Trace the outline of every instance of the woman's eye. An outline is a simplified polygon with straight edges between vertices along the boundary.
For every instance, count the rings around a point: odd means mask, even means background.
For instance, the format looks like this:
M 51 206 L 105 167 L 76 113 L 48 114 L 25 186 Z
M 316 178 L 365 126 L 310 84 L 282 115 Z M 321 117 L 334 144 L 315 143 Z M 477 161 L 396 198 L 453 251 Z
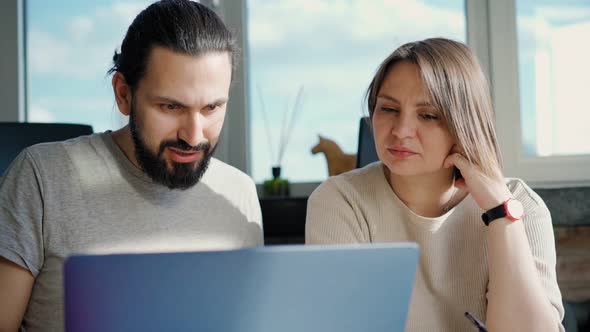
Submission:
M 400 111 L 394 108 L 388 107 L 381 107 L 381 111 L 386 112 L 392 112 L 396 113 Z
M 432 114 L 423 114 L 421 115 L 423 119 L 428 120 L 437 120 L 440 118 L 436 115 Z

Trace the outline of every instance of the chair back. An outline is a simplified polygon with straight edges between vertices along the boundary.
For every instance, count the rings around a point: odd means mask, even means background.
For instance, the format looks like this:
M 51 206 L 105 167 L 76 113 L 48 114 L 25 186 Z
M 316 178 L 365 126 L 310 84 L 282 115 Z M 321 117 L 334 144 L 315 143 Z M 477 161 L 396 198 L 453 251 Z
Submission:
M 373 162 L 378 160 L 372 130 L 370 124 L 370 117 L 364 117 L 360 119 L 359 131 L 358 148 L 357 153 L 356 168 L 360 168 L 365 166 Z
M 93 129 L 90 125 L 76 124 L 48 123 L 0 122 L 0 176 L 2 176 L 10 164 L 22 150 L 32 145 L 39 143 L 61 141 L 93 133 Z

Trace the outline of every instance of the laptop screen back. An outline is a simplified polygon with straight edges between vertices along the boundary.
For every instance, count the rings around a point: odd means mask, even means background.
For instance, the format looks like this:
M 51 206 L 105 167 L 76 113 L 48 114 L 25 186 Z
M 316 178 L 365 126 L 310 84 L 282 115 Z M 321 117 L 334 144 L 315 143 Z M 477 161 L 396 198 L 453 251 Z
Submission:
M 380 244 L 347 246 L 287 246 L 265 247 L 229 251 L 155 254 L 135 254 L 69 257 L 65 265 L 65 299 L 66 331 L 239 331 L 243 332 L 310 331 L 369 331 L 378 332 L 403 331 L 418 259 L 418 250 L 416 244 Z

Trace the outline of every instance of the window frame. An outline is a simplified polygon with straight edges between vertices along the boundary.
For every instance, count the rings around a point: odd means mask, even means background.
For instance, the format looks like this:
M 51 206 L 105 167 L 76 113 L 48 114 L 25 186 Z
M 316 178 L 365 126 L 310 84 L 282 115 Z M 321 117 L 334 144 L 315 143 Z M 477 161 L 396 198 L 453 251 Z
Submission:
M 491 75 L 492 96 L 496 115 L 496 129 L 504 161 L 504 169 L 507 176 L 523 178 L 531 187 L 565 187 L 586 186 L 590 185 L 590 155 L 562 156 L 552 156 L 542 157 L 525 155 L 523 149 L 521 123 L 518 56 L 516 0 L 494 0 L 488 2 L 490 26 L 489 40 Z
M 533 187 L 566 187 L 590 185 L 590 171 L 583 171 L 590 168 L 590 155 L 535 157 L 525 155 L 522 146 L 522 139 L 518 67 L 518 55 L 516 9 L 516 0 L 465 0 L 466 14 L 467 42 L 477 55 L 488 77 L 495 113 L 495 124 L 504 163 L 504 176 L 521 178 Z M 292 191 L 298 195 L 308 195 L 320 183 L 292 183 Z M 242 105 L 242 111 L 248 115 L 248 92 L 244 86 L 244 98 L 235 104 Z M 243 26 L 241 33 L 242 40 L 247 41 L 245 4 L 240 9 L 245 12 L 241 14 Z M 240 65 L 244 70 L 247 78 L 248 70 L 242 56 Z M 243 46 L 245 57 L 249 53 L 245 42 Z M 244 131 L 248 137 L 250 128 L 246 127 Z M 244 145 L 244 150 L 250 148 Z M 554 170 L 559 168 L 560 172 Z
M 26 18 L 25 11 L 25 0 L 5 0 L 0 5 L 0 49 L 4 51 L 0 55 L 0 87 L 0 98 L 3 102 L 3 106 L 0 110 L 0 121 L 13 122 L 19 122 L 26 121 L 26 79 L 25 75 L 26 71 L 26 52 L 25 43 L 26 39 L 25 22 Z
M 537 157 L 524 155 L 522 144 L 518 64 L 518 53 L 516 11 L 516 0 L 465 0 L 466 12 L 467 42 L 477 55 L 490 80 L 490 86 L 495 112 L 496 128 L 504 162 L 505 176 L 523 178 L 531 187 L 555 187 L 590 186 L 590 155 Z M 250 137 L 249 96 L 247 59 L 248 57 L 246 3 L 242 1 L 227 1 L 219 1 L 219 9 L 228 26 L 236 35 L 238 45 L 242 51 L 230 92 L 230 102 L 216 157 L 247 173 L 250 173 Z M 2 49 L 17 50 L 2 58 L 2 68 L 17 68 L 14 74 L 2 75 L 0 82 L 5 87 L 3 95 L 7 104 L 0 113 L 0 121 L 26 121 L 25 113 L 27 109 L 26 82 L 25 13 L 26 0 L 6 0 L 0 15 L 7 29 L 0 29 L 0 35 L 3 45 Z M 291 188 L 292 196 L 308 196 L 319 183 L 293 183 Z

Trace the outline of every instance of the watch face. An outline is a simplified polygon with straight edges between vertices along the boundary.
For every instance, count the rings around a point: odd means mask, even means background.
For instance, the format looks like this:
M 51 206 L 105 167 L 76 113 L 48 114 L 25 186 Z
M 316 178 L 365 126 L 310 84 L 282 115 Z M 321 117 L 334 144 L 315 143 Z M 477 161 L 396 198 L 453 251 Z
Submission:
M 513 220 L 517 220 L 521 219 L 524 213 L 524 210 L 521 202 L 517 200 L 511 199 L 505 204 L 505 206 L 506 214 L 509 219 Z

